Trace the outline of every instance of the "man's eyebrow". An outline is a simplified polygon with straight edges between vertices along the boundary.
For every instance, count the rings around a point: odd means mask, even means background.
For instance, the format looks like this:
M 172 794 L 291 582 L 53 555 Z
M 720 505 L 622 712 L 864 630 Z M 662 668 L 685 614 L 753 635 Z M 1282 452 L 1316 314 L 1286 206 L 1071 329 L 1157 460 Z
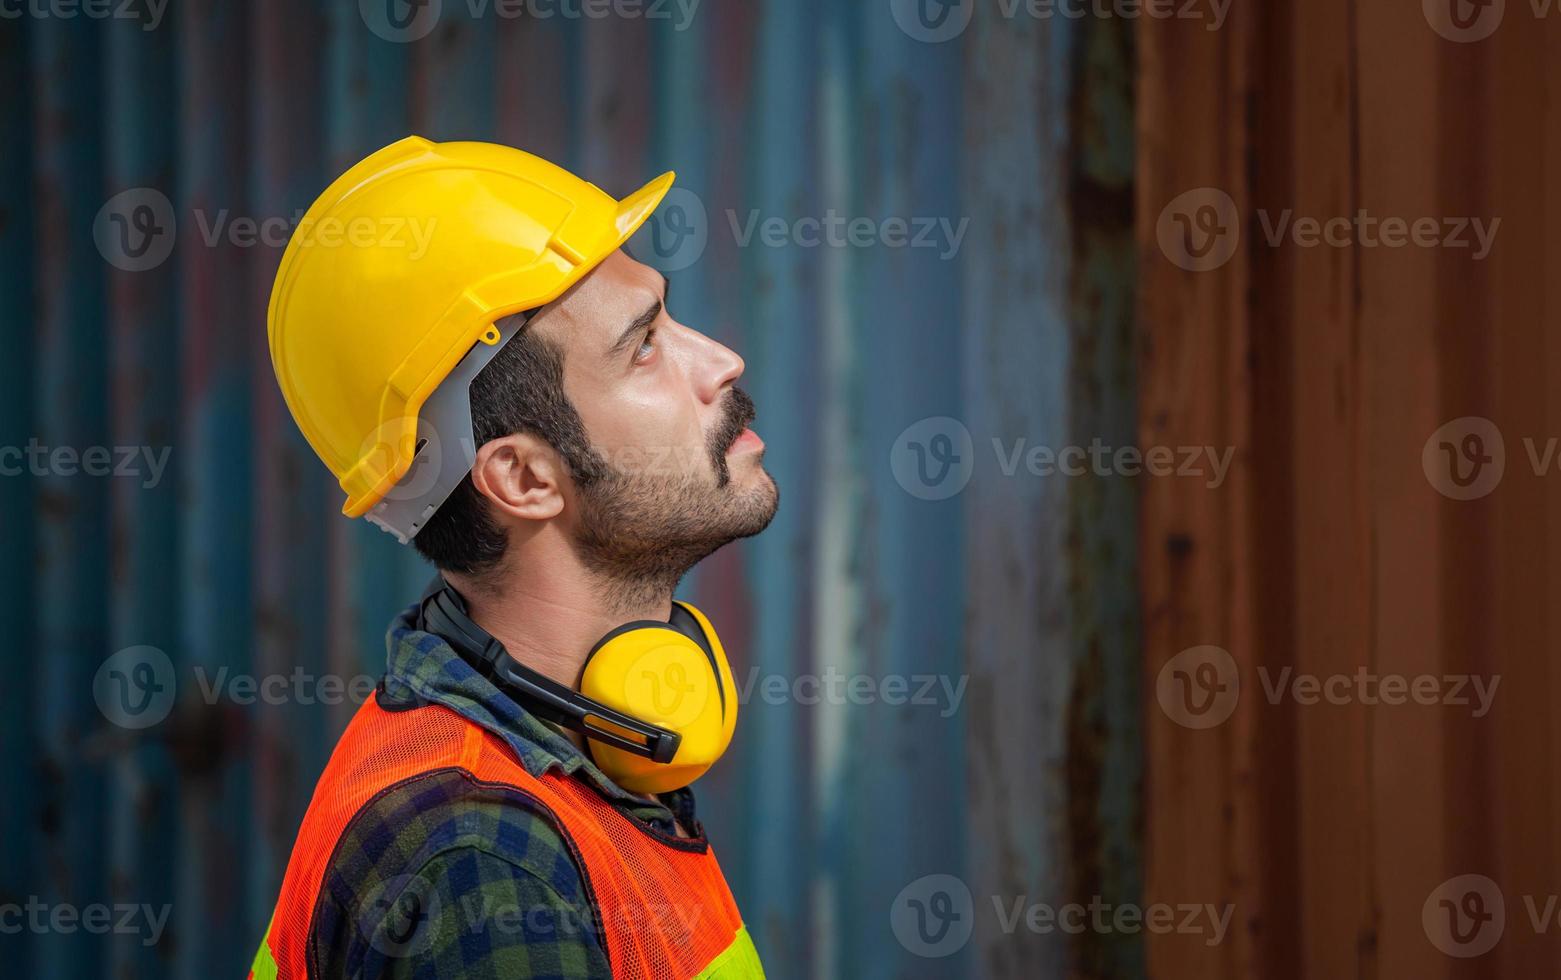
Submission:
M 645 333 L 663 309 L 664 299 L 655 299 L 649 307 L 632 321 L 604 355 L 609 360 L 614 360 L 624 352 L 634 341 Z M 670 283 L 663 274 L 663 298 L 670 291 Z

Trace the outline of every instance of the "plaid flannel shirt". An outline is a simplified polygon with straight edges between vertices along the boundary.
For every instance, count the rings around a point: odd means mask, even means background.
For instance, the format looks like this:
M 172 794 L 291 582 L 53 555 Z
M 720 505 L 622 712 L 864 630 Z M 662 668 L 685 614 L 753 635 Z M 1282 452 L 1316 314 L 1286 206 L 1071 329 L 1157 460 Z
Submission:
M 392 786 L 358 812 L 344 832 L 328 866 L 309 939 L 311 975 L 329 978 L 391 977 L 442 978 L 593 978 L 610 976 L 604 936 L 581 867 L 559 829 L 520 794 L 444 770 Z M 615 806 L 664 832 L 675 833 L 674 818 L 692 834 L 701 835 L 690 790 L 683 789 L 648 802 L 617 787 L 564 737 L 535 718 L 464 661 L 438 636 L 415 629 L 415 606 L 396 617 L 387 636 L 389 667 L 377 696 L 386 710 L 410 709 L 433 703 L 445 706 L 501 738 L 533 777 L 554 769 L 584 781 Z

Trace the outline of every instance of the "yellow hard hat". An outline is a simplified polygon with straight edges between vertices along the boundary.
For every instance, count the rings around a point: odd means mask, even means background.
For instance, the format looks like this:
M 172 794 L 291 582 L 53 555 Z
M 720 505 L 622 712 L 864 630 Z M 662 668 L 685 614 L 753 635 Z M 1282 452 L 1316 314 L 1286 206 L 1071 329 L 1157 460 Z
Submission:
M 552 302 L 624 243 L 653 212 L 675 177 L 668 171 L 621 201 L 556 165 L 515 148 L 479 142 L 434 143 L 413 135 L 371 154 L 332 183 L 307 211 L 285 250 L 271 295 L 268 320 L 270 355 L 284 398 L 301 431 L 348 495 L 342 512 L 355 518 L 368 512 L 406 475 L 420 447 L 418 420 L 425 401 L 477 344 L 499 345 L 498 319 Z

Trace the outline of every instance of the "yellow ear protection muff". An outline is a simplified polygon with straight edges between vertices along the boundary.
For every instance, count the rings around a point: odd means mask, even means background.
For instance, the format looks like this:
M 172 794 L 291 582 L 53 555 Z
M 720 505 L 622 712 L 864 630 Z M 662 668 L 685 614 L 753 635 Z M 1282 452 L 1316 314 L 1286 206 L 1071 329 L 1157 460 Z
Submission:
M 690 604 L 674 601 L 670 621 L 635 621 L 617 627 L 597 642 L 587 656 L 578 692 L 514 660 L 502 645 L 469 617 L 463 598 L 440 576 L 421 602 L 418 627 L 442 637 L 467 661 L 539 718 L 583 734 L 591 760 L 615 783 L 635 793 L 663 793 L 686 786 L 698 779 L 725 751 L 735 730 L 737 703 L 734 681 L 723 647 L 707 618 Z

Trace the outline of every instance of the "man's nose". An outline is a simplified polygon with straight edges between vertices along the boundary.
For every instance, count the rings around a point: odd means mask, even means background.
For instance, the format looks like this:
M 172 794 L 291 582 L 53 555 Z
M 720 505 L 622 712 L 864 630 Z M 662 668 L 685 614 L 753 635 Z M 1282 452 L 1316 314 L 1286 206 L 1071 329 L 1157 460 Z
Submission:
M 726 346 L 704 335 L 694 332 L 701 345 L 699 356 L 699 395 L 705 402 L 713 402 L 720 398 L 727 387 L 735 383 L 745 370 L 745 364 L 741 356 Z

